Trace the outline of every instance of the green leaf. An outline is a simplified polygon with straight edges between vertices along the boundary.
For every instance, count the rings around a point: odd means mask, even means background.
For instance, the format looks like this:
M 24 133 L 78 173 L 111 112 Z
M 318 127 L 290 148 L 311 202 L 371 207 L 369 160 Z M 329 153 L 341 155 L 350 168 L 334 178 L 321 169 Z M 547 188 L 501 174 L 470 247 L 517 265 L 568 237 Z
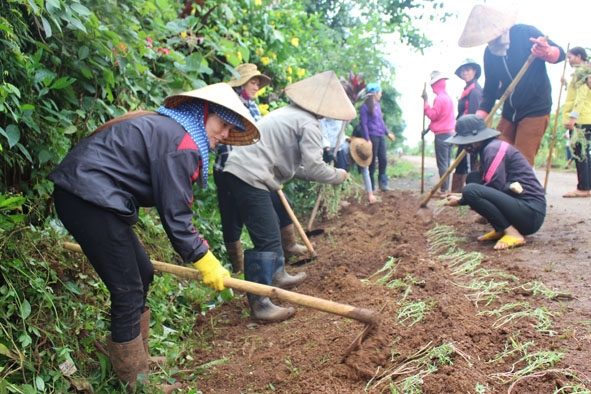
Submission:
M 62 77 L 55 81 L 50 87 L 50 89 L 62 89 L 72 84 L 77 80 L 74 78 L 66 77 Z
M 18 337 L 18 341 L 20 342 L 22 347 L 26 347 L 30 345 L 32 343 L 32 339 L 31 338 L 28 334 L 24 333 Z
M 60 11 L 60 4 L 59 0 L 47 0 L 45 4 L 46 6 L 47 11 L 53 16 L 54 14 L 55 13 Z
M 89 16 L 91 13 L 89 9 L 83 5 L 78 3 L 74 3 L 70 5 L 70 8 L 78 14 L 78 15 L 83 16 Z
M 21 135 L 18 126 L 17 126 L 13 124 L 7 126 L 5 133 L 1 133 L 7 138 L 9 145 L 10 148 L 14 147 L 19 141 Z
M 77 295 L 83 294 L 79 288 L 75 283 L 71 281 L 66 281 L 68 282 L 64 282 L 64 287 L 71 292 Z
M 79 60 L 82 60 L 88 57 L 90 51 L 88 47 L 86 46 L 81 46 L 78 51 L 78 56 Z
M 43 164 L 44 163 L 48 162 L 52 157 L 52 155 L 48 150 L 44 149 L 40 151 L 38 155 L 39 162 Z
M 64 128 L 63 134 L 68 135 L 75 134 L 77 131 L 77 127 L 73 125 L 71 125 Z
M 50 38 L 52 35 L 52 29 L 50 24 L 48 20 L 44 17 L 41 18 L 42 21 L 43 29 L 45 32 L 45 34 L 46 38 Z
M 35 379 L 35 384 L 36 388 L 42 392 L 45 391 L 45 383 L 42 377 L 38 375 Z
M 29 302 L 25 298 L 21 304 L 20 311 L 21 309 L 21 316 L 23 319 L 27 319 L 30 316 L 31 312 L 31 306 Z
M 92 72 L 89 68 L 85 66 L 81 66 L 80 69 L 80 70 L 84 77 L 88 78 L 89 79 L 93 79 L 94 76 Z
M 69 17 L 71 18 L 68 18 L 69 26 L 73 26 L 73 27 L 86 33 L 87 32 L 86 28 L 82 22 L 77 18 L 73 17 Z
M 27 198 L 20 196 L 14 197 L 10 197 L 5 199 L 0 194 L 0 208 L 17 209 L 21 207 L 25 202 Z
M 18 358 L 11 350 L 7 348 L 4 344 L 0 343 L 0 354 L 1 354 L 8 357 L 13 359 L 18 360 Z

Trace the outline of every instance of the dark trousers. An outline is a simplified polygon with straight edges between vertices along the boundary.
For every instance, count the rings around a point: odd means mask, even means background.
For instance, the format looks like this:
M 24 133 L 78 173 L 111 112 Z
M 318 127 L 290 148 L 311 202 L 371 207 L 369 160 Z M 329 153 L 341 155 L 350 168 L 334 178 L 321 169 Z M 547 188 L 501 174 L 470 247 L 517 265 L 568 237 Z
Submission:
M 219 171 L 213 171 L 214 179 L 217 189 L 218 206 L 221 218 L 222 230 L 224 242 L 229 243 L 239 241 L 244 224 L 237 206 L 231 194 L 226 178 L 230 174 Z M 281 200 L 276 192 L 273 192 L 268 194 L 272 202 L 272 205 L 280 221 L 280 229 L 293 223 Z M 289 204 L 292 204 L 286 196 Z
M 543 224 L 545 217 L 546 208 L 544 203 L 534 200 L 525 200 L 513 197 L 494 188 L 479 184 L 473 183 L 469 183 L 462 189 L 462 199 L 474 210 L 489 221 L 496 232 L 501 232 L 512 225 L 523 235 L 527 235 L 535 233 Z
M 57 186 L 54 191 L 54 198 L 57 214 L 66 228 L 79 244 L 92 265 L 110 292 L 111 304 L 111 324 L 112 340 L 119 343 L 130 341 L 139 335 L 141 314 L 144 310 L 147 294 L 154 275 L 154 269 L 147 254 L 138 239 L 131 226 L 124 217 L 85 201 Z
M 374 172 L 375 174 L 376 164 L 378 165 L 378 176 L 385 175 L 387 166 L 387 155 L 386 136 L 376 136 L 370 135 L 370 139 L 372 143 L 373 159 L 369 166 L 369 172 L 372 185 L 375 189 Z
M 271 196 L 278 193 L 255 188 L 246 183 L 239 178 L 229 173 L 224 173 L 225 180 L 229 190 L 232 200 L 239 212 L 240 216 L 248 231 L 254 246 L 254 251 L 260 251 L 275 252 L 279 256 L 283 256 L 281 241 L 279 219 L 273 205 Z
M 577 142 L 574 145 L 574 154 L 577 158 L 575 160 L 578 184 L 576 189 L 586 191 L 591 190 L 591 129 L 591 125 L 584 125 L 582 126 L 577 126 L 585 130 L 586 149 L 583 153 L 583 144 Z

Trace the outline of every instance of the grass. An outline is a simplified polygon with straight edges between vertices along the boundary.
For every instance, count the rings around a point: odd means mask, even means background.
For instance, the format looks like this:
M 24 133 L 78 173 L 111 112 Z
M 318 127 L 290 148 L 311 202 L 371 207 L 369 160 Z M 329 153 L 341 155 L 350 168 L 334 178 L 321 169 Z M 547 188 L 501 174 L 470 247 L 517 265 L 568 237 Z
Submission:
M 467 289 L 466 297 L 475 303 L 477 315 L 494 317 L 490 324 L 493 329 L 504 329 L 511 332 L 519 322 L 525 322 L 543 335 L 556 335 L 552 328 L 554 319 L 559 317 L 560 313 L 551 311 L 543 305 L 536 305 L 537 300 L 555 300 L 568 297 L 568 293 L 550 289 L 543 282 L 535 281 L 522 283 L 517 276 L 500 270 L 491 269 L 483 266 L 484 255 L 478 252 L 467 252 L 458 246 L 467 239 L 457 235 L 453 227 L 437 225 L 425 233 L 429 242 L 428 251 L 438 260 L 446 262 L 450 275 L 458 278 L 454 285 Z M 473 365 L 470 356 L 461 351 L 452 343 L 444 343 L 435 348 L 430 342 L 414 354 L 404 357 L 393 346 L 390 365 L 378 370 L 366 386 L 367 392 L 421 393 L 424 377 L 434 373 L 443 365 L 452 365 L 456 357 L 462 357 L 469 365 Z M 537 348 L 534 341 L 520 342 L 519 331 L 509 337 L 504 350 L 485 363 L 503 365 L 510 359 L 512 366 L 508 372 L 491 373 L 489 377 L 511 385 L 509 392 L 520 380 L 534 378 L 550 373 L 565 375 L 571 384 L 568 390 L 557 388 L 554 393 L 591 393 L 587 387 L 590 382 L 585 376 L 579 377 L 575 371 L 555 368 L 565 357 L 565 353 Z M 396 276 L 396 270 L 404 261 L 390 258 L 383 267 L 371 276 L 377 284 L 401 290 L 397 303 L 401 306 L 397 313 L 397 321 L 401 324 L 410 327 L 424 319 L 426 313 L 434 307 L 436 301 L 407 300 L 415 286 L 423 284 L 424 280 L 408 275 L 402 278 Z M 516 293 L 529 295 L 529 302 L 504 303 L 505 297 Z M 490 393 L 492 389 L 485 383 L 477 382 L 474 387 L 475 393 Z

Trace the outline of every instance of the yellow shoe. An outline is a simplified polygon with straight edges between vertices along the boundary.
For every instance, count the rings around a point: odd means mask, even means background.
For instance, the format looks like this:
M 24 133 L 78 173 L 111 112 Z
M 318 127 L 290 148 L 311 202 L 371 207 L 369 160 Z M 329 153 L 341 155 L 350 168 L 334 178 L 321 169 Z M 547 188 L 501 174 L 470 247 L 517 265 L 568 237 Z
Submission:
M 492 231 L 477 238 L 477 239 L 479 242 L 490 241 L 496 241 L 502 238 L 504 234 L 505 233 L 498 233 L 493 230 L 494 231 Z

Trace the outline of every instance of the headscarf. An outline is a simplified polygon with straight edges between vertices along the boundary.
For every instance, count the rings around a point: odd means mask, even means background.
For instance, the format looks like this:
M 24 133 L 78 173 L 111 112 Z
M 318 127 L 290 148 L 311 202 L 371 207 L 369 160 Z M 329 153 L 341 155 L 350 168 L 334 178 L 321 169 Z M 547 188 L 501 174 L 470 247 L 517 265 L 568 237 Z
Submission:
M 173 108 L 168 108 L 161 106 L 157 111 L 159 114 L 167 116 L 179 123 L 188 133 L 199 149 L 202 159 L 202 167 L 203 181 L 202 188 L 207 188 L 210 146 L 210 142 L 205 128 L 206 114 L 208 110 L 222 118 L 224 121 L 233 125 L 238 129 L 244 131 L 244 124 L 240 115 L 222 106 L 213 103 L 209 103 L 202 100 L 192 100 L 180 104 Z

